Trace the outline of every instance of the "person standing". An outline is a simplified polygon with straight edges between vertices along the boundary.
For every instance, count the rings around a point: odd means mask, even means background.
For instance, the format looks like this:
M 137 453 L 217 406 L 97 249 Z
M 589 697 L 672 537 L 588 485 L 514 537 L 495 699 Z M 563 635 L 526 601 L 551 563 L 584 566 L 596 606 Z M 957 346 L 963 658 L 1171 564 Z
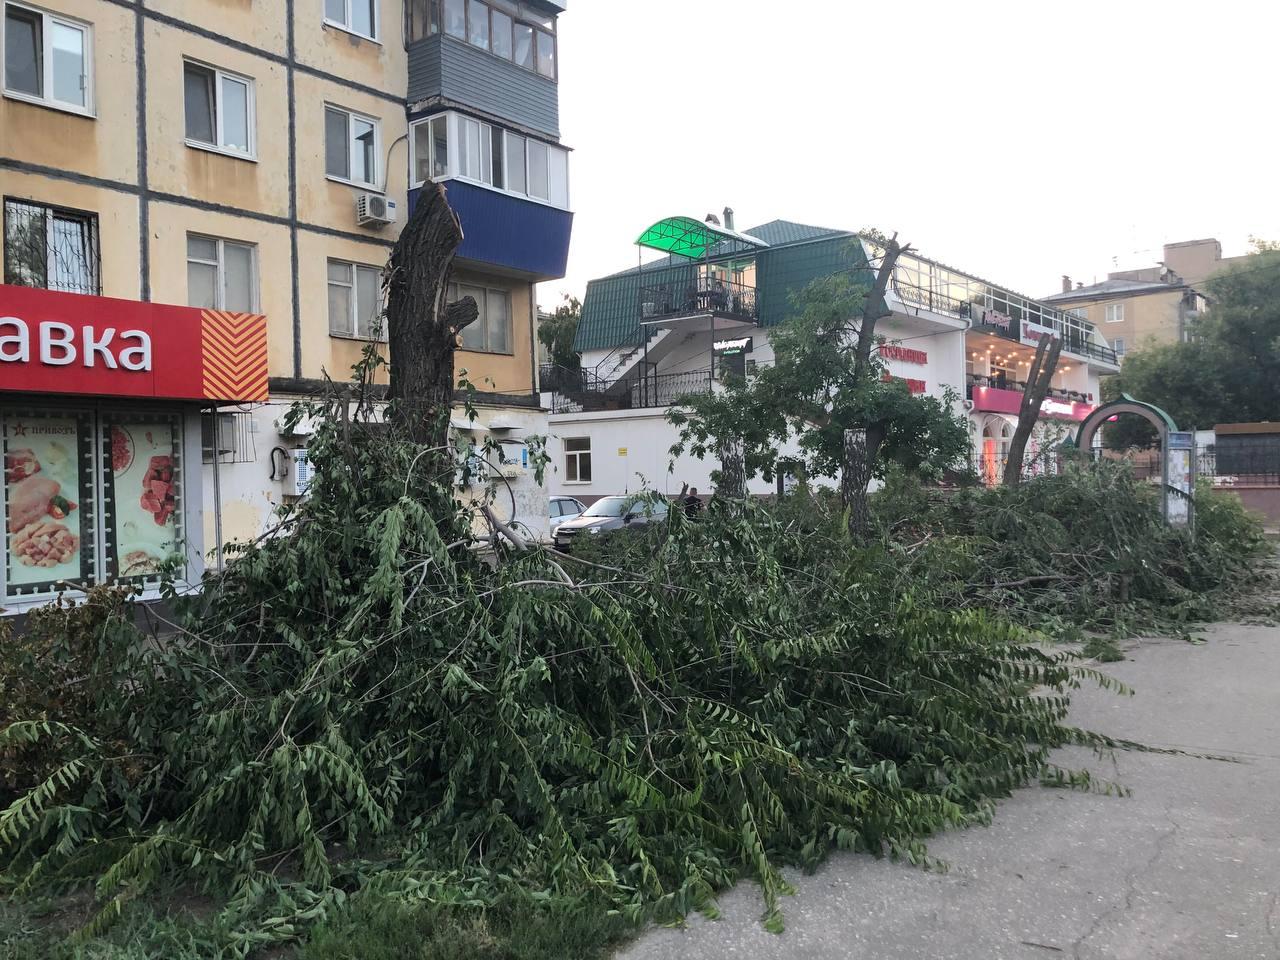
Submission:
M 687 519 L 697 519 L 703 508 L 703 504 L 696 487 L 690 487 L 682 502 Z

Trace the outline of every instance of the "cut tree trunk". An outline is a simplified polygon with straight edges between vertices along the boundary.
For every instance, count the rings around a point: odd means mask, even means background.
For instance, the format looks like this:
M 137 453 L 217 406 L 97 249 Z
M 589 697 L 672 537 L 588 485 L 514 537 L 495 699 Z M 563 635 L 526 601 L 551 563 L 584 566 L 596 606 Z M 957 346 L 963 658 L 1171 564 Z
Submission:
M 415 209 L 391 254 L 384 282 L 387 294 L 387 327 L 390 357 L 390 416 L 411 441 L 439 449 L 448 446 L 449 415 L 455 392 L 454 354 L 460 332 L 478 317 L 478 308 L 472 297 L 448 304 L 447 294 L 455 253 L 463 238 L 460 222 L 448 203 L 443 186 L 429 182 L 421 190 Z
M 847 516 L 848 531 L 855 540 L 865 540 L 870 533 L 871 523 L 868 488 L 873 475 L 879 447 L 883 441 L 885 431 L 882 425 L 874 424 L 869 428 L 845 429 L 843 436 L 842 481 L 842 504 Z
M 742 442 L 737 438 L 720 440 L 719 447 L 720 468 L 718 472 L 716 492 L 718 496 L 732 500 L 741 500 L 746 498 L 746 473 Z
M 1020 484 L 1026 446 L 1039 415 L 1057 365 L 1063 341 L 1046 333 L 1041 335 L 1022 397 L 1018 422 L 1010 443 L 1003 479 L 1004 485 L 1014 488 Z

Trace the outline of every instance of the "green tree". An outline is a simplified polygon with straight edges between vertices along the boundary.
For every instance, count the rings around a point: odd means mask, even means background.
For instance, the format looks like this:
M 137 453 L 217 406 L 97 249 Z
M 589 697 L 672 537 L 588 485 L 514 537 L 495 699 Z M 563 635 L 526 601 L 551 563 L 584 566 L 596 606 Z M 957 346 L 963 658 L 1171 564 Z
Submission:
M 578 298 L 565 294 L 562 302 L 555 310 L 551 316 L 541 321 L 538 328 L 538 339 L 546 349 L 549 361 L 557 366 L 570 370 L 577 370 L 580 366 L 582 356 L 572 348 L 581 315 L 581 303 Z
M 1258 251 L 1242 263 L 1209 281 L 1208 288 L 1212 305 L 1197 328 L 1197 338 L 1192 342 L 1157 345 L 1129 355 L 1121 373 L 1107 384 L 1106 396 L 1110 398 L 1125 393 L 1164 408 L 1182 428 L 1209 427 L 1217 423 L 1280 420 L 1280 252 L 1265 242 L 1254 241 Z M 1108 446 L 1127 446 L 1147 438 L 1149 431 L 1121 421 L 1107 431 Z
M 796 314 L 770 336 L 776 362 L 760 369 L 749 381 L 728 376 L 724 392 L 686 397 L 667 416 L 682 432 L 672 454 L 715 455 L 728 444 L 739 445 L 746 475 L 772 480 L 779 466 L 779 446 L 791 439 L 798 440 L 804 470 L 808 476 L 842 477 L 844 498 L 853 534 L 865 533 L 865 518 L 858 505 L 865 500 L 866 480 L 882 476 L 888 461 L 917 472 L 940 471 L 961 458 L 968 449 L 968 431 L 954 411 L 955 395 L 940 398 L 912 395 L 904 382 L 887 378 L 875 347 L 884 339 L 874 337 L 874 321 L 885 314 L 879 281 L 869 291 L 865 268 L 816 279 L 795 298 Z M 851 463 L 847 434 L 865 430 L 864 446 Z M 850 483 L 850 473 L 860 474 Z

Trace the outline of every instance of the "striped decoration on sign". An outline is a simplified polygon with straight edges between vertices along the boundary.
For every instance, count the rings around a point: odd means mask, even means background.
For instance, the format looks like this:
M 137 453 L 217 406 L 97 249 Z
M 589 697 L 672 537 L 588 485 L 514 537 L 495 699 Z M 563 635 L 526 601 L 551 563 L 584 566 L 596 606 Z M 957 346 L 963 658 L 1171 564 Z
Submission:
M 266 401 L 268 396 L 267 333 L 266 316 L 221 311 L 203 310 L 202 317 L 203 389 L 206 399 L 245 401 Z

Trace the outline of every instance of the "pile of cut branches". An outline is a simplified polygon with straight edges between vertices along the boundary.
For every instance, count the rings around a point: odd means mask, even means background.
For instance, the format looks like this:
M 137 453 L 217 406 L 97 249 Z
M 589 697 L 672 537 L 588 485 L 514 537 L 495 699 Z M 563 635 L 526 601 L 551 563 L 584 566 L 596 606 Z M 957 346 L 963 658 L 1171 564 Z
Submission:
M 887 572 L 883 551 L 854 549 L 839 523 L 801 535 L 768 509 L 747 504 L 716 506 L 695 523 L 678 513 L 624 564 L 503 547 L 489 560 L 470 549 L 471 516 L 453 497 L 453 468 L 383 425 L 348 419 L 343 398 L 316 415 L 313 493 L 274 536 L 247 549 L 197 596 L 172 598 L 177 618 L 147 637 L 132 603 L 115 592 L 96 593 L 87 609 L 42 619 L 45 636 L 74 627 L 92 642 L 64 645 L 59 656 L 102 658 L 115 682 L 95 684 L 67 710 L 49 689 L 27 690 L 21 701 L 44 714 L 0 717 L 0 752 L 22 764 L 23 783 L 7 783 L 0 828 L 5 883 L 12 894 L 91 886 L 99 909 L 84 935 L 102 932 L 137 898 L 176 884 L 195 884 L 225 904 L 215 926 L 232 956 L 302 939 L 315 924 L 371 899 L 472 911 L 514 896 L 552 907 L 589 901 L 636 921 L 714 909 L 713 894 L 743 875 L 760 881 L 768 927 L 780 927 L 781 865 L 816 866 L 833 847 L 926 861 L 923 839 L 943 828 L 989 818 L 994 799 L 1035 778 L 1087 785 L 1088 774 L 1053 768 L 1047 753 L 1062 743 L 1111 744 L 1065 723 L 1069 691 L 1083 681 L 1109 682 L 1072 659 L 1031 646 L 1019 628 L 977 609 L 942 610 L 926 586 L 904 590 Z
M 1259 523 L 1243 509 L 1238 499 L 1203 484 L 1195 495 L 1195 531 L 1170 527 L 1161 517 L 1157 490 L 1151 483 L 1135 477 L 1127 464 L 1105 461 L 1084 466 L 1070 465 L 1059 475 L 1040 477 L 1013 488 L 969 488 L 951 492 L 932 491 L 904 474 L 895 475 L 874 500 L 885 541 L 899 558 L 903 575 L 929 582 L 932 592 L 949 606 L 979 607 L 1000 611 L 1025 624 L 1131 632 L 1169 628 L 1221 617 L 1233 601 L 1256 591 L 1272 551 Z

